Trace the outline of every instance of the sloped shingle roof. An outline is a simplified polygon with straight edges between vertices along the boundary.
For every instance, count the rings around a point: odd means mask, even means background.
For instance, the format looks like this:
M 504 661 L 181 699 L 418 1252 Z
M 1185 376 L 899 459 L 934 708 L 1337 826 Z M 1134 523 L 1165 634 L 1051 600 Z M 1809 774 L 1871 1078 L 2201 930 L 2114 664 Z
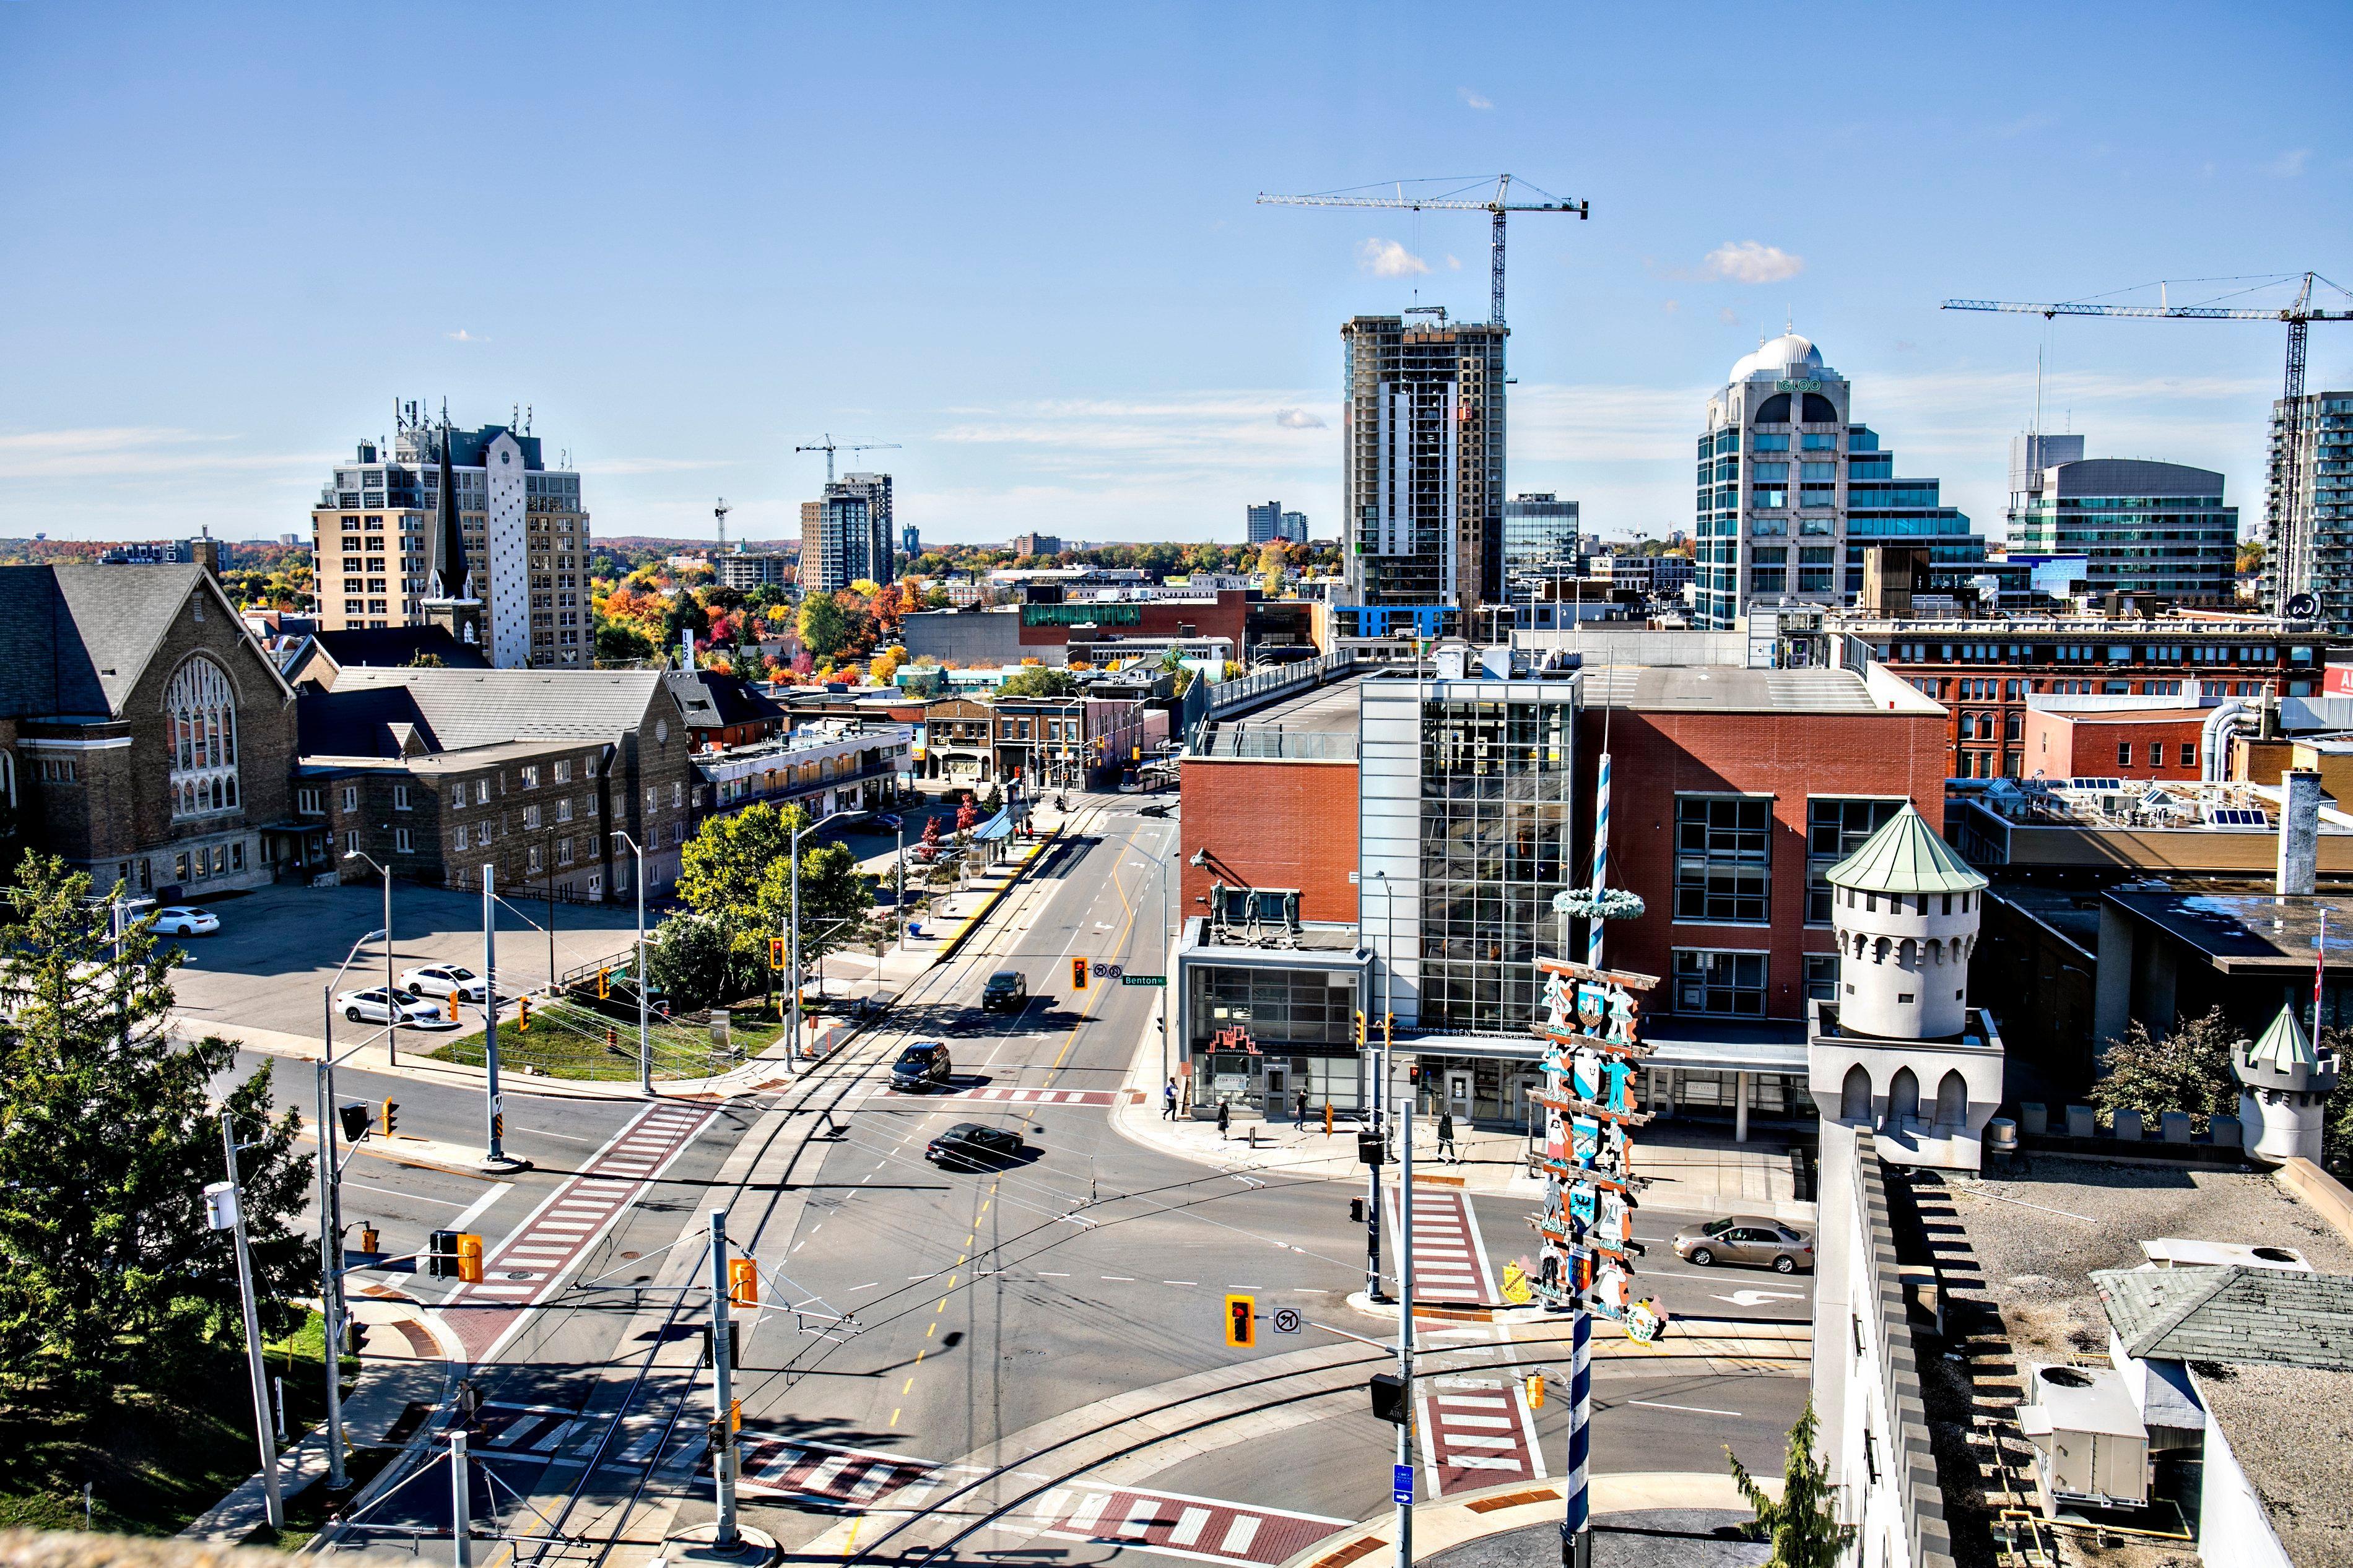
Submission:
M 432 733 L 439 749 L 458 749 L 518 740 L 609 740 L 638 727 L 654 703 L 666 698 L 659 671 L 479 670 L 364 667 L 343 669 L 329 700 L 353 694 L 406 689 L 419 721 Z
M 1861 847 L 1826 873 L 1832 885 L 1867 892 L 1890 893 L 1957 892 L 1985 888 L 1989 879 L 1968 866 L 1934 831 L 1909 802 Z
M 786 718 L 786 710 L 739 676 L 699 670 L 666 672 L 664 679 L 690 724 L 701 728 L 715 728 Z
M 173 620 L 206 582 L 201 566 L 185 564 L 0 567 L 0 644 L 8 654 L 0 663 L 0 714 L 17 717 L 118 717 Z M 236 621 L 235 610 L 215 587 L 208 594 L 209 611 Z
M 2272 1363 L 2338 1372 L 2353 1372 L 2353 1276 L 2234 1267 L 2095 1271 L 2091 1276 L 2115 1332 L 2131 1355 L 2175 1360 Z

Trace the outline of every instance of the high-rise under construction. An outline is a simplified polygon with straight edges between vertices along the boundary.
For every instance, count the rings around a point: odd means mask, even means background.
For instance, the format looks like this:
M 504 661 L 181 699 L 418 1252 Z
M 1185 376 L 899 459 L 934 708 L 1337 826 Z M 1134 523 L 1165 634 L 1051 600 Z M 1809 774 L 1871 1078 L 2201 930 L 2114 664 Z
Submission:
M 1473 615 L 1483 605 L 1504 603 L 1505 327 L 1489 323 L 1408 323 L 1402 316 L 1358 316 L 1342 328 L 1345 370 L 1344 507 L 1346 521 L 1345 635 L 1381 637 L 1408 624 L 1422 634 L 1474 631 Z

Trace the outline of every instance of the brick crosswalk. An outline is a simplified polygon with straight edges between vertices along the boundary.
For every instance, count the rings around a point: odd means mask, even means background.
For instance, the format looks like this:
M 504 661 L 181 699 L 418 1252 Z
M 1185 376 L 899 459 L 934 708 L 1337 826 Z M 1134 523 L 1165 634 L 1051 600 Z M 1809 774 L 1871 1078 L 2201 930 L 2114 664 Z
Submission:
M 1417 1300 L 1442 1304 L 1487 1304 L 1497 1300 L 1497 1293 L 1475 1217 L 1467 1196 L 1459 1191 L 1417 1185 L 1413 1196 L 1414 1296 Z M 1396 1186 L 1388 1190 L 1392 1245 L 1402 1211 Z
M 1181 1494 L 1078 1483 L 1043 1493 L 1028 1510 L 1027 1528 L 1032 1532 L 1060 1540 L 1093 1542 L 1215 1563 L 1267 1565 L 1280 1563 L 1354 1521 Z
M 586 1463 L 591 1455 L 581 1451 L 584 1440 L 602 1431 L 607 1420 L 553 1406 L 492 1401 L 484 1403 L 477 1415 L 472 1446 L 489 1457 L 525 1457 L 553 1462 Z M 654 1412 L 636 1412 L 623 1417 L 614 1440 L 604 1447 L 604 1465 L 639 1468 L 655 1459 L 668 1438 L 669 1459 L 676 1461 L 690 1448 L 700 1452 L 707 1441 L 700 1420 L 672 1422 Z
M 458 1285 L 441 1305 L 441 1313 L 475 1361 L 486 1360 L 523 1319 L 522 1310 L 545 1299 L 587 1250 L 712 1120 L 712 1112 L 704 1107 L 663 1101 L 647 1107 L 565 1180 L 540 1207 L 486 1254 L 483 1280 Z
M 934 1095 L 911 1094 L 893 1089 L 886 1090 L 878 1098 L 913 1100 L 976 1100 L 1071 1106 L 1109 1107 L 1118 1102 L 1117 1090 L 1047 1089 L 987 1086 Z
M 1516 1381 L 1441 1376 L 1417 1384 L 1417 1412 L 1426 1473 L 1433 1497 L 1470 1489 L 1542 1478 L 1546 1472 L 1524 1391 Z
M 929 1460 L 801 1440 L 754 1436 L 747 1431 L 740 1440 L 740 1485 L 746 1493 L 853 1509 L 920 1509 L 951 1468 Z

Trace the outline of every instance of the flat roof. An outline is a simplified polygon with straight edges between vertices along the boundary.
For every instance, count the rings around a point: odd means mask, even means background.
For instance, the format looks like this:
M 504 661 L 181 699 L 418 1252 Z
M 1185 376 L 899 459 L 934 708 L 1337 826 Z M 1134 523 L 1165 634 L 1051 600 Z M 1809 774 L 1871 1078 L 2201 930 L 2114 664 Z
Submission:
M 2280 971 L 2310 973 L 2318 940 L 2321 911 L 2327 910 L 2344 945 L 2328 955 L 2342 967 L 2353 968 L 2353 897 L 2312 896 L 2280 900 L 2269 892 L 2126 888 L 2110 890 L 2105 897 L 2110 902 L 2204 955 L 2214 968 L 2229 974 Z
M 1838 668 L 1757 669 L 1722 666 L 1649 666 L 1634 668 L 1597 664 L 1589 657 L 1582 673 L 1587 683 L 1584 700 L 1588 708 L 1609 706 L 1638 711 L 1740 711 L 1868 714 L 1884 712 L 1856 672 Z
M 1252 710 L 1241 717 L 1214 721 L 1221 727 L 1253 730 L 1272 729 L 1321 732 L 1356 731 L 1358 725 L 1358 685 L 1363 677 L 1358 671 Z
M 2174 706 L 2131 709 L 2099 709 L 2071 710 L 2055 708 L 2038 708 L 2034 710 L 2073 723 L 2090 724 L 2131 721 L 2147 722 L 2156 721 L 2203 722 L 2211 716 L 2212 709 L 2198 706 Z

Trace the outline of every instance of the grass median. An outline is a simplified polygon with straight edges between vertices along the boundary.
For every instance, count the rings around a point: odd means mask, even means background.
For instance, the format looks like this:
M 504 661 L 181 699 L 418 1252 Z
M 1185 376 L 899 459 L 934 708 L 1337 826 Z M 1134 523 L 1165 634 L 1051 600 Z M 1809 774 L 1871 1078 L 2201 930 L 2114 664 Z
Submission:
M 501 1067 L 511 1073 L 533 1068 L 553 1078 L 580 1080 L 634 1081 L 638 1074 L 639 1035 L 634 1019 L 623 1021 L 575 1003 L 533 1001 L 529 1028 L 522 1028 L 515 1013 L 506 1011 L 498 1027 Z M 655 1079 L 702 1078 L 724 1072 L 762 1049 L 776 1037 L 775 1025 L 739 1017 L 731 1051 L 714 1046 L 708 1026 L 675 1022 L 656 1016 L 648 1031 Z M 470 1066 L 482 1066 L 486 1052 L 483 1031 L 444 1038 L 425 1055 L 433 1059 Z

